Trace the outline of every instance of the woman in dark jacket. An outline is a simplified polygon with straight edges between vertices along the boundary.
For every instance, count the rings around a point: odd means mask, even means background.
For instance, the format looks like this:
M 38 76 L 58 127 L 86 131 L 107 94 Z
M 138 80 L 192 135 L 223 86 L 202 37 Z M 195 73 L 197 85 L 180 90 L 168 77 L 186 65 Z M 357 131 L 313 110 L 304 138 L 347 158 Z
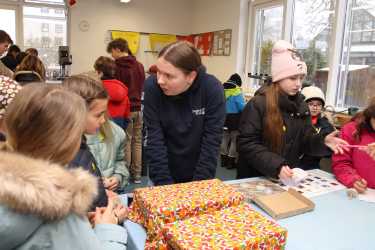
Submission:
M 186 42 L 177 42 L 169 45 L 161 50 L 157 63 L 157 76 L 152 76 L 147 79 L 145 86 L 144 111 L 145 131 L 144 143 L 146 157 L 149 167 L 151 180 L 157 185 L 169 184 L 214 178 L 219 154 L 219 148 L 222 136 L 225 114 L 225 102 L 222 85 L 214 76 L 207 74 L 205 69 L 202 65 L 200 55 L 194 47 Z
M 301 59 L 298 53 L 291 44 L 285 41 L 278 41 L 273 48 L 272 53 L 272 83 L 258 92 L 258 95 L 251 99 L 244 109 L 241 119 L 239 128 L 240 134 L 238 138 L 239 150 L 239 157 L 238 178 L 262 176 L 290 178 L 294 175 L 292 168 L 297 167 L 304 152 L 307 150 L 313 155 L 320 155 L 324 149 L 324 143 L 336 153 L 341 153 L 344 149 L 345 142 L 337 137 L 335 132 L 325 136 L 314 134 L 309 111 L 303 97 L 300 93 L 303 78 L 306 73 L 306 65 Z

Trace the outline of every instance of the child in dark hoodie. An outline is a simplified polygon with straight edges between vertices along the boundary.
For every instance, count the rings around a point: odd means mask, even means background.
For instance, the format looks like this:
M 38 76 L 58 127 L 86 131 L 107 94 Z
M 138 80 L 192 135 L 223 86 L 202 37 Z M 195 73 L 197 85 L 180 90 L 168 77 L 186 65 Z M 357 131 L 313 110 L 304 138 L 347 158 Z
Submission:
M 129 48 L 127 41 L 123 39 L 115 39 L 108 44 L 107 48 L 107 52 L 110 53 L 115 60 L 116 66 L 116 71 L 115 78 L 121 81 L 128 87 L 130 103 L 130 118 L 127 130 L 129 141 L 126 147 L 126 157 L 130 164 L 130 170 L 134 183 L 141 183 L 142 159 L 142 133 L 143 123 L 141 113 L 141 101 L 145 77 L 145 73 L 143 65 L 136 60 Z
M 223 84 L 226 101 L 226 121 L 225 119 L 223 138 L 221 146 L 221 158 L 222 166 L 231 169 L 236 167 L 237 150 L 236 147 L 238 132 L 239 121 L 241 113 L 245 106 L 245 100 L 241 89 L 242 81 L 240 76 L 236 73 L 230 77 L 228 81 Z

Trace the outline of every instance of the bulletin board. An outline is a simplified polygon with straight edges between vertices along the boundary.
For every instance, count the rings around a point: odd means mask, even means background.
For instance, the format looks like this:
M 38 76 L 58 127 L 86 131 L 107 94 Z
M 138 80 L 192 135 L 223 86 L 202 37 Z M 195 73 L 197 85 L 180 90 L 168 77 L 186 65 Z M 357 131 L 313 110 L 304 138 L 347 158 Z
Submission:
M 232 29 L 228 29 L 226 30 L 217 31 L 213 32 L 213 36 L 212 53 L 213 56 L 230 56 L 231 52 Z
M 152 54 L 157 55 L 161 48 L 172 42 L 179 40 L 184 40 L 193 43 L 201 56 L 230 56 L 231 52 L 232 29 L 226 29 L 224 30 L 195 34 L 185 35 L 163 34 L 139 32 L 127 31 L 109 30 L 110 35 L 110 39 L 123 38 L 128 41 L 130 48 L 134 55 L 139 54 L 138 52 Z M 149 45 L 146 46 L 142 45 L 142 38 L 147 37 Z

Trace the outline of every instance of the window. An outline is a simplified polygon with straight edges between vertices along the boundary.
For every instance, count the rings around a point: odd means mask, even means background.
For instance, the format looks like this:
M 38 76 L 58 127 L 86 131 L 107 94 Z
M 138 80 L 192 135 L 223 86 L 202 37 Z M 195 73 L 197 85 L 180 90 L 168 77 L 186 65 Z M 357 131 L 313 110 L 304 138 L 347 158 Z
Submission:
M 252 71 L 254 73 L 262 74 L 266 74 L 270 75 L 271 71 L 271 52 L 274 42 L 281 39 L 282 33 L 283 7 L 280 4 L 279 6 L 264 7 L 260 7 L 256 9 L 255 25 L 256 39 L 255 43 L 254 60 Z M 252 85 L 255 88 L 259 87 L 259 80 L 254 80 Z
M 0 6 L 0 29 L 6 31 L 11 37 L 14 42 L 17 43 L 16 36 L 16 10 L 12 9 L 2 8 Z
M 337 98 L 336 105 L 344 108 L 352 106 L 365 107 L 372 96 L 375 96 L 375 41 L 373 23 L 375 20 L 375 2 L 371 0 L 353 0 L 352 2 L 348 2 L 349 6 L 349 13 L 347 13 L 347 22 L 351 25 L 348 25 L 341 57 Z M 357 31 L 356 20 L 361 18 L 361 29 Z M 348 41 L 358 40 L 357 34 L 361 35 L 361 43 L 351 43 Z
M 316 85 L 322 88 L 324 93 L 326 90 L 328 75 L 328 69 L 329 47 L 332 30 L 332 25 L 334 18 L 335 1 L 329 0 L 296 0 L 294 14 L 293 23 L 292 40 L 295 47 L 300 51 L 307 66 L 307 75 L 304 81 L 304 85 Z
M 66 10 L 61 7 L 32 6 L 24 6 L 23 9 L 24 43 L 25 47 L 35 47 L 39 52 L 39 56 L 47 68 L 47 76 L 51 77 L 56 70 L 60 67 L 58 63 L 58 47 L 60 46 L 67 45 L 67 19 L 65 14 Z
M 55 45 L 56 47 L 63 46 L 63 38 L 61 37 L 55 37 Z
M 47 23 L 42 23 L 41 26 L 41 31 L 44 32 L 48 32 L 49 30 L 49 24 Z
M 64 0 L 25 0 L 26 3 L 37 3 L 46 4 L 50 4 L 65 5 L 65 4 Z
M 63 24 L 55 24 L 55 32 L 58 33 L 63 33 Z

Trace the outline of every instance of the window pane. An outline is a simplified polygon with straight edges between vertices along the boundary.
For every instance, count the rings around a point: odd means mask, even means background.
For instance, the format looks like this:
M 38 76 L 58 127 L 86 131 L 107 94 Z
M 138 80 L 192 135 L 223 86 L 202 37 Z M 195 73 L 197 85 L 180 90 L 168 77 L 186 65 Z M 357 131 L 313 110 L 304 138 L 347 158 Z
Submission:
M 5 31 L 9 34 L 15 44 L 16 43 L 18 42 L 15 40 L 16 36 L 16 14 L 15 10 L 5 9 L 1 9 L 0 7 L 0 29 Z
M 304 81 L 304 85 L 311 85 L 313 84 L 321 88 L 325 93 L 327 88 L 328 72 L 329 45 L 334 17 L 335 0 L 295 0 L 295 6 L 292 37 L 294 46 L 300 51 L 307 66 L 307 75 Z
M 267 8 L 259 8 L 256 13 L 256 28 L 255 32 L 256 36 L 254 60 L 253 73 L 264 74 L 271 75 L 271 53 L 274 42 L 281 39 L 282 35 L 283 11 L 283 6 L 274 6 Z M 253 85 L 255 88 L 259 86 L 259 81 L 255 79 Z
M 67 45 L 67 22 L 65 14 L 65 9 L 60 8 L 40 7 L 35 7 L 25 6 L 23 9 L 24 14 L 23 18 L 24 28 L 24 44 L 25 48 L 33 47 L 39 50 L 39 56 L 47 68 L 47 78 L 52 79 L 59 71 L 60 67 L 58 63 L 58 47 L 60 46 Z
M 37 3 L 52 4 L 65 5 L 65 4 L 64 0 L 25 0 L 26 3 Z
M 343 50 L 342 52 L 342 56 L 338 97 L 336 105 L 340 107 L 348 107 L 353 106 L 364 107 L 367 105 L 369 98 L 375 95 L 375 29 L 373 25 L 375 18 L 375 2 L 372 0 L 353 0 L 350 11 L 347 16 L 348 28 Z

